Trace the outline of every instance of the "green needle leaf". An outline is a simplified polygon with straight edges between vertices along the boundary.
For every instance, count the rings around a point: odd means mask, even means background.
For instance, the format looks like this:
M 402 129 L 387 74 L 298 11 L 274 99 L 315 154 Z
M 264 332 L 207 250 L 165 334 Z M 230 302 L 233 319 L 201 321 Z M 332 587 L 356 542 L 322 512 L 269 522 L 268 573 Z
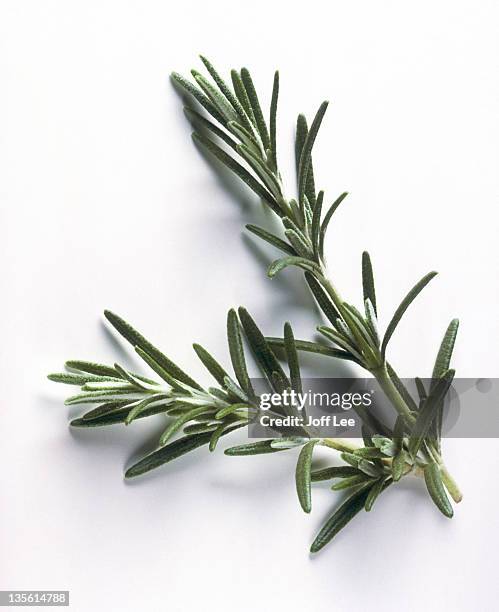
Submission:
M 267 273 L 270 278 L 273 278 L 277 273 L 290 266 L 296 266 L 314 274 L 320 274 L 320 269 L 315 263 L 302 257 L 291 256 L 291 257 L 282 258 L 273 262 L 269 267 Z
M 237 152 L 237 143 L 227 133 L 220 129 L 214 124 L 196 111 L 188 107 L 184 107 L 184 111 L 187 117 L 193 124 L 197 124 L 206 129 L 210 131 L 222 140 L 228 145 L 235 151 Z
M 454 377 L 455 370 L 448 370 L 439 380 L 428 396 L 423 402 L 422 407 L 419 412 L 411 434 L 409 445 L 409 452 L 413 457 L 417 454 L 424 438 L 428 431 L 432 422 L 436 415 L 437 409 L 443 401 Z
M 276 130 L 277 106 L 278 102 L 279 88 L 279 73 L 277 70 L 274 75 L 274 78 L 272 94 L 270 112 L 270 146 L 272 153 L 275 168 L 277 168 L 277 153 Z
M 392 461 L 392 473 L 393 481 L 399 481 L 403 474 L 406 466 L 409 460 L 409 457 L 406 452 L 402 448 L 395 456 Z
M 307 178 L 311 162 L 311 154 L 314 143 L 328 105 L 328 101 L 324 101 L 319 108 L 304 142 L 300 157 L 298 177 L 299 177 L 299 201 L 302 202 L 306 192 Z
M 231 360 L 235 375 L 242 389 L 250 396 L 254 396 L 254 392 L 251 385 L 247 369 L 238 317 L 234 309 L 232 309 L 228 312 L 227 323 L 227 332 L 229 348 Z
M 277 215 L 282 216 L 282 212 L 274 198 L 266 188 L 259 182 L 242 166 L 222 149 L 212 141 L 201 134 L 195 132 L 193 135 L 194 140 L 210 151 L 215 157 L 235 174 L 257 195 L 267 203 L 267 204 Z
M 390 378 L 397 390 L 404 400 L 410 410 L 415 412 L 419 409 L 417 405 L 402 381 L 398 376 L 392 367 L 388 362 L 386 365 L 388 373 Z
M 282 368 L 260 330 L 248 312 L 241 306 L 238 311 L 240 320 L 249 343 L 255 357 L 257 361 L 262 368 L 271 385 L 275 387 L 275 372 L 280 382 L 279 387 L 274 389 L 279 393 L 290 386 L 290 382 L 287 378 Z
M 446 331 L 438 352 L 432 375 L 432 387 L 436 384 L 438 378 L 440 378 L 449 368 L 457 334 L 459 326 L 459 319 L 453 319 L 450 323 Z
M 256 122 L 249 98 L 240 75 L 236 70 L 231 70 L 231 78 L 234 89 L 236 96 L 246 113 L 250 120 L 252 124 L 256 126 Z
M 295 256 L 296 252 L 291 245 L 274 235 L 259 227 L 247 223 L 246 227 L 250 232 L 286 253 Z
M 72 370 L 79 370 L 77 371 L 93 374 L 97 376 L 103 376 L 107 377 L 116 378 L 116 371 L 114 367 L 96 363 L 87 361 L 77 360 L 70 360 L 65 362 L 65 367 Z
M 201 415 L 214 412 L 214 406 L 200 406 L 190 410 L 173 421 L 165 430 L 161 436 L 159 442 L 160 446 L 164 445 L 181 429 L 183 425 Z
M 185 436 L 159 449 L 148 455 L 128 469 L 125 474 L 125 478 L 130 478 L 139 476 L 176 459 L 183 455 L 209 443 L 212 433 L 208 432 L 203 434 Z M 226 435 L 235 429 L 235 428 L 223 432 L 222 435 Z
M 194 85 L 180 74 L 173 72 L 171 76 L 173 80 L 177 83 L 196 99 L 196 101 L 211 115 L 221 124 L 225 125 L 226 121 L 224 117 L 206 95 L 205 95 Z
M 124 423 L 128 415 L 129 411 L 129 407 L 126 407 L 115 410 L 111 410 L 99 416 L 94 416 L 96 409 L 85 414 L 83 417 L 72 420 L 70 425 L 74 427 L 87 428 L 104 426 Z M 166 412 L 168 405 L 159 405 L 147 408 L 136 417 L 138 419 Z
M 284 342 L 287 359 L 289 367 L 291 384 L 292 388 L 298 393 L 302 394 L 302 387 L 300 369 L 298 356 L 293 333 L 292 328 L 289 322 L 286 322 L 284 328 Z
M 363 489 L 356 492 L 345 501 L 330 517 L 323 526 L 316 537 L 310 549 L 311 553 L 316 553 L 329 543 L 338 532 L 363 509 L 367 498 L 369 494 L 369 489 Z
M 335 328 L 337 327 L 337 320 L 341 317 L 335 306 L 329 298 L 320 284 L 310 272 L 306 272 L 305 277 L 310 289 L 320 308 L 324 314 Z
M 381 478 L 376 481 L 370 489 L 365 504 L 365 509 L 368 513 L 373 508 L 374 503 L 384 489 L 385 487 L 385 478 Z
M 303 446 L 300 452 L 296 467 L 295 479 L 296 481 L 296 488 L 299 501 L 302 508 L 306 513 L 310 513 L 311 509 L 311 466 L 314 447 L 318 440 L 312 440 Z
M 230 456 L 245 456 L 281 452 L 287 450 L 286 448 L 275 448 L 271 447 L 272 439 L 265 440 L 242 445 L 231 447 L 225 450 L 223 454 Z
M 319 254 L 322 259 L 324 258 L 324 246 L 325 238 L 328 226 L 331 219 L 333 215 L 339 206 L 348 194 L 348 192 L 344 192 L 333 202 L 325 216 L 320 229 L 319 246 Z
M 432 462 L 425 467 L 424 472 L 424 476 L 426 485 L 431 498 L 440 511 L 448 518 L 453 518 L 453 509 L 445 491 L 442 481 L 440 470 L 437 464 Z
M 199 385 L 173 362 L 154 346 L 142 335 L 123 319 L 109 310 L 105 310 L 104 315 L 111 324 L 132 346 L 140 348 L 151 357 L 169 374 L 174 378 L 198 390 L 202 389 Z
M 247 68 L 241 68 L 241 78 L 249 100 L 260 136 L 265 150 L 271 148 L 270 139 L 266 124 L 255 88 L 250 74 Z
M 438 352 L 432 375 L 431 389 L 435 386 L 437 381 L 449 368 L 457 334 L 459 326 L 459 319 L 453 319 L 450 323 L 446 331 Z M 440 444 L 443 414 L 443 403 L 437 409 L 437 414 L 433 426 L 434 434 L 437 441 L 438 447 L 440 450 Z
M 313 210 L 312 225 L 312 241 L 314 256 L 318 262 L 320 258 L 319 245 L 320 247 L 320 234 L 321 220 L 322 208 L 324 196 L 324 192 L 320 191 L 317 198 L 316 203 Z
M 297 350 L 301 351 L 314 353 L 330 357 L 340 358 L 341 359 L 351 361 L 358 362 L 353 356 L 345 351 L 320 344 L 319 343 L 295 339 L 295 346 Z M 281 349 L 285 347 L 284 339 L 275 337 L 266 337 L 268 344 L 272 347 Z
M 374 278 L 371 260 L 368 252 L 364 251 L 362 255 L 362 275 L 363 291 L 364 301 L 369 299 L 373 307 L 374 311 L 377 317 L 376 297 L 375 290 Z
M 344 478 L 359 475 L 359 471 L 355 467 L 349 466 L 331 466 L 333 467 L 324 468 L 320 470 L 312 471 L 311 476 L 312 482 L 316 482 L 330 480 L 334 478 Z
M 308 133 L 308 128 L 307 121 L 304 115 L 300 114 L 297 119 L 295 149 L 296 171 L 297 176 L 299 179 L 300 161 L 301 155 Z M 310 160 L 306 182 L 305 194 L 310 204 L 314 207 L 316 200 L 314 175 L 312 157 Z M 299 180 L 298 181 L 298 189 L 299 187 Z
M 192 345 L 194 349 L 199 358 L 218 383 L 223 387 L 225 377 L 229 375 L 227 373 L 224 369 L 211 355 L 210 353 L 199 344 L 196 343 Z
M 228 86 L 218 73 L 209 60 L 200 54 L 200 58 L 220 90 L 243 121 L 249 125 L 247 125 L 251 130 L 251 125 L 248 119 L 248 117 L 243 107 L 237 98 L 232 92 Z
M 437 272 L 430 272 L 421 279 L 409 292 L 403 300 L 395 312 L 388 326 L 383 339 L 381 351 L 383 359 L 384 359 L 388 343 L 402 317 L 409 306 L 426 285 L 436 276 Z

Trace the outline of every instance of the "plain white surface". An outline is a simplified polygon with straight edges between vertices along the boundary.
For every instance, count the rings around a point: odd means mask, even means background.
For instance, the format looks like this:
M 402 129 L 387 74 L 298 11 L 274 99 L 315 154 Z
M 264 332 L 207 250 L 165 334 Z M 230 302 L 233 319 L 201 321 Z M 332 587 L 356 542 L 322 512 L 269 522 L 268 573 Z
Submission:
M 360 297 L 360 252 L 367 247 L 373 256 L 384 324 L 406 290 L 430 268 L 442 272 L 413 306 L 391 346 L 391 358 L 402 375 L 428 375 L 441 334 L 453 315 L 463 321 L 454 362 L 460 376 L 498 376 L 497 258 L 499 174 L 499 6 L 493 1 L 347 2 L 287 4 L 256 1 L 246 6 L 234 3 L 15 1 L 0 3 L 0 95 L 1 299 L 0 589 L 70 589 L 73 611 L 234 610 L 496 610 L 498 548 L 497 442 L 446 442 L 446 458 L 466 496 L 449 522 L 428 503 L 421 482 L 406 482 L 380 500 L 374 513 L 357 518 L 324 553 L 309 559 L 307 546 L 336 498 L 325 488 L 316 488 L 312 516 L 300 512 L 293 487 L 294 456 L 230 459 L 200 451 L 138 482 L 123 483 L 123 467 L 153 446 L 162 420 L 97 431 L 67 431 L 68 410 L 61 403 L 67 389 L 44 381 L 45 373 L 59 369 L 67 357 L 131 363 L 103 326 L 99 314 L 107 307 L 121 313 L 191 372 L 207 380 L 189 345 L 198 340 L 226 361 L 225 313 L 229 307 L 246 304 L 268 334 L 279 333 L 283 320 L 292 321 L 300 337 L 310 338 L 316 318 L 297 272 L 289 271 L 270 283 L 263 267 L 276 254 L 242 235 L 243 223 L 263 218 L 250 193 L 217 174 L 191 142 L 180 99 L 168 80 L 169 71 L 198 67 L 197 52 L 207 53 L 225 74 L 231 66 L 248 65 L 268 102 L 273 69 L 281 70 L 280 157 L 288 185 L 292 185 L 292 132 L 297 111 L 311 115 L 325 96 L 333 101 L 315 152 L 317 180 L 331 199 L 346 189 L 352 193 L 336 219 L 327 247 L 333 272 L 345 295 Z M 307 374 L 325 374 L 331 364 L 305 358 Z

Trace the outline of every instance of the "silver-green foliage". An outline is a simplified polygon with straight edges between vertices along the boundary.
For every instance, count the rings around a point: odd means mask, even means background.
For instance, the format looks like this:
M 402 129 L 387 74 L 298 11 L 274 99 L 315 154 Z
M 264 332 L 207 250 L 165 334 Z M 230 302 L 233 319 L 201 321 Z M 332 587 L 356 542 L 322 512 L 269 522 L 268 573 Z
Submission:
M 124 320 L 107 310 L 104 314 L 111 324 L 133 347 L 157 378 L 148 378 L 117 365 L 109 366 L 83 361 L 66 361 L 66 372 L 48 376 L 53 381 L 80 386 L 82 391 L 66 400 L 66 404 L 94 404 L 92 409 L 70 423 L 76 427 L 97 427 L 120 423 L 130 425 L 134 420 L 163 413 L 168 419 L 157 449 L 126 470 L 128 479 L 148 472 L 204 445 L 213 452 L 220 438 L 248 424 L 257 415 L 259 401 L 248 375 L 244 343 L 249 347 L 271 391 L 279 393 L 288 389 L 302 390 L 298 352 L 310 352 L 353 362 L 375 376 L 398 414 L 394 428 L 380 422 L 374 413 L 358 409 L 364 424 L 364 445 L 358 448 L 334 439 L 313 439 L 305 428 L 298 436 L 253 442 L 225 449 L 226 456 L 268 455 L 299 448 L 295 477 L 298 499 L 305 513 L 312 510 L 311 486 L 313 482 L 332 480 L 332 490 L 347 490 L 348 496 L 325 523 L 311 547 L 313 553 L 321 549 L 362 509 L 370 511 L 380 494 L 409 473 L 423 475 L 431 499 L 446 517 L 453 513 L 446 489 L 457 503 L 462 497 L 441 458 L 441 425 L 444 400 L 455 373 L 449 369 L 459 321 L 451 321 L 437 355 L 430 390 L 418 379 L 419 398 L 413 398 L 386 358 L 388 344 L 408 307 L 436 273 L 431 271 L 413 286 L 395 311 L 384 333 L 380 335 L 378 319 L 379 308 L 371 259 L 367 251 L 362 254 L 363 303 L 360 310 L 343 299 L 329 278 L 324 253 L 325 236 L 333 216 L 348 193 L 343 193 L 326 208 L 324 191 L 316 191 L 312 152 L 329 103 L 323 101 L 309 127 L 303 114 L 297 118 L 295 153 L 297 181 L 295 198 L 285 194 L 277 157 L 277 112 L 279 93 L 279 73 L 274 75 L 268 124 L 249 70 L 231 70 L 231 87 L 205 57 L 201 58 L 212 80 L 193 70 L 195 84 L 175 72 L 172 77 L 203 109 L 186 107 L 186 114 L 195 126 L 194 139 L 247 185 L 276 215 L 282 224 L 281 236 L 256 225 L 247 225 L 247 230 L 284 253 L 268 269 L 269 278 L 292 266 L 303 269 L 308 286 L 329 324 L 316 327 L 326 342 L 296 340 L 288 322 L 282 338 L 266 338 L 244 308 L 227 313 L 228 350 L 234 377 L 203 347 L 195 343 L 195 352 L 218 385 L 205 389 Z M 319 446 L 339 451 L 343 465 L 316 470 L 313 466 L 314 451 Z M 284 355 L 288 371 L 281 365 L 278 355 Z

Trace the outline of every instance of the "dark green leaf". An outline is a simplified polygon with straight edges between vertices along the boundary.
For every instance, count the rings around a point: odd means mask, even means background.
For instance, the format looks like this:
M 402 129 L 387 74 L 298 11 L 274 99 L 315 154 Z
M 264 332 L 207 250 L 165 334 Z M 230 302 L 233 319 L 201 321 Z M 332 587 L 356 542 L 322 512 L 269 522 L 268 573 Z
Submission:
M 299 363 L 299 361 L 296 347 L 293 332 L 290 323 L 287 322 L 284 327 L 284 341 L 286 354 L 289 367 L 291 386 L 298 393 L 302 393 L 302 387 Z
M 330 480 L 334 478 L 343 478 L 358 475 L 360 475 L 358 470 L 354 467 L 350 466 L 332 466 L 324 469 L 313 471 L 311 474 L 311 478 L 312 482 L 316 482 L 321 481 Z
M 140 348 L 151 357 L 172 377 L 198 390 L 202 389 L 199 385 L 174 363 L 148 341 L 144 337 L 122 318 L 107 309 L 104 313 L 106 318 L 113 326 L 132 346 Z
M 324 258 L 324 245 L 325 237 L 329 223 L 334 213 L 345 198 L 349 194 L 346 192 L 344 192 L 333 202 L 325 216 L 323 221 L 321 225 L 320 233 L 319 246 L 319 254 L 321 258 Z
M 295 479 L 296 481 L 296 488 L 299 501 L 302 508 L 306 513 L 310 513 L 311 509 L 311 466 L 314 447 L 318 440 L 312 440 L 303 446 L 300 452 L 296 467 Z
M 225 455 L 232 456 L 243 456 L 263 454 L 279 452 L 286 450 L 282 448 L 275 448 L 271 447 L 272 439 L 250 443 L 229 448 L 224 451 Z
M 374 503 L 384 489 L 386 488 L 385 483 L 385 479 L 381 478 L 375 482 L 370 489 L 365 504 L 365 509 L 368 513 L 372 508 Z
M 271 148 L 270 138 L 268 132 L 267 127 L 261 108 L 258 98 L 250 73 L 246 68 L 241 68 L 241 78 L 249 100 L 255 119 L 258 130 L 265 150 Z
M 282 214 L 277 203 L 274 198 L 266 188 L 258 181 L 242 166 L 238 162 L 212 141 L 203 135 L 198 133 L 194 133 L 193 138 L 212 153 L 215 157 L 235 174 L 253 191 L 268 204 L 268 205 L 277 215 L 282 216 Z
M 161 448 L 146 456 L 127 470 L 125 474 L 125 478 L 132 478 L 143 474 L 172 461 L 189 452 L 209 443 L 212 434 L 208 432 L 203 434 L 185 436 Z M 229 431 L 225 431 L 222 435 L 229 433 Z
M 301 203 L 306 195 L 307 178 L 311 162 L 311 155 L 314 143 L 328 105 L 328 101 L 324 101 L 321 105 L 314 119 L 305 139 L 301 152 L 299 166 L 298 178 L 299 182 L 299 202 Z
M 433 382 L 432 383 L 433 387 L 436 383 L 438 378 L 440 378 L 449 368 L 457 334 L 459 325 L 459 319 L 453 319 L 450 323 L 446 331 L 438 352 L 432 375 Z
M 165 430 L 162 434 L 159 441 L 160 446 L 164 445 L 188 422 L 195 419 L 198 416 L 214 412 L 214 406 L 198 406 L 188 411 L 174 420 Z
M 417 411 L 418 407 L 404 384 L 398 376 L 395 371 L 389 363 L 387 363 L 386 366 L 388 374 L 392 382 L 408 407 L 412 411 Z
M 240 117 L 243 122 L 249 122 L 247 115 L 243 107 L 237 98 L 232 92 L 228 86 L 218 73 L 214 67 L 208 59 L 201 55 L 200 58 L 220 90 Z M 250 123 L 247 127 L 251 128 Z
M 227 133 L 220 129 L 214 124 L 196 111 L 188 107 L 184 107 L 184 111 L 187 117 L 192 123 L 196 123 L 200 126 L 210 131 L 222 140 L 228 145 L 235 151 L 237 152 L 237 144 Z
M 251 397 L 255 396 L 251 385 L 247 369 L 239 323 L 237 315 L 233 308 L 228 312 L 227 323 L 227 333 L 230 355 L 235 375 L 241 387 Z
M 256 123 L 253 111 L 245 88 L 240 75 L 236 70 L 231 70 L 231 78 L 234 89 L 236 96 L 246 113 L 250 120 L 252 124 L 256 126 Z
M 275 260 L 269 267 L 267 273 L 270 278 L 272 278 L 278 273 L 287 267 L 292 266 L 296 266 L 314 274 L 320 274 L 320 270 L 316 264 L 302 257 L 295 257 L 291 256 Z
M 276 247 L 284 252 L 289 254 L 293 256 L 297 254 L 291 245 L 274 235 L 259 227 L 249 224 L 245 226 L 248 230 L 262 239 Z
M 426 285 L 436 276 L 437 272 L 430 272 L 421 279 L 409 292 L 403 300 L 395 312 L 388 326 L 383 339 L 381 352 L 384 359 L 388 343 L 402 317 L 409 306 Z
M 375 313 L 377 317 L 376 299 L 375 288 L 373 272 L 371 260 L 368 252 L 366 250 L 362 255 L 362 275 L 363 291 L 364 301 L 369 299 L 373 307 Z
M 240 307 L 238 312 L 242 326 L 254 355 L 258 363 L 262 368 L 270 383 L 274 385 L 273 372 L 277 373 L 281 382 L 279 388 L 275 388 L 276 392 L 281 392 L 291 385 L 278 361 L 257 325 L 246 310 Z
M 296 169 L 297 177 L 299 177 L 300 161 L 301 154 L 308 134 L 308 127 L 306 119 L 304 115 L 300 114 L 297 119 L 295 149 Z M 310 161 L 306 180 L 305 195 L 313 208 L 316 202 L 315 187 L 315 183 L 312 158 L 310 156 Z M 298 181 L 298 189 L 299 187 L 299 179 Z
M 316 553 L 329 543 L 340 530 L 363 509 L 367 498 L 369 494 L 369 489 L 363 488 L 359 491 L 357 491 L 351 496 L 333 513 L 320 530 L 310 549 L 312 553 Z
M 69 424 L 74 427 L 97 427 L 124 423 L 129 412 L 129 408 L 120 408 L 116 410 L 112 409 L 107 411 L 99 416 L 96 415 L 96 409 L 93 410 L 86 414 L 81 418 L 75 419 Z M 164 405 L 149 407 L 137 416 L 137 418 L 144 418 L 153 415 L 163 413 L 167 410 L 168 406 Z
M 436 415 L 436 410 L 445 397 L 454 377 L 454 370 L 448 370 L 438 381 L 424 402 L 419 412 L 411 434 L 409 445 L 409 451 L 412 456 L 416 455 L 426 434 L 428 431 L 432 422 Z
M 332 490 L 337 491 L 359 486 L 360 485 L 364 485 L 368 482 L 372 482 L 372 478 L 371 478 L 364 474 L 358 474 L 358 475 L 345 478 L 333 484 L 331 487 Z
M 424 470 L 424 476 L 426 485 L 431 498 L 442 513 L 448 518 L 452 518 L 453 514 L 453 508 L 448 498 L 443 485 L 439 467 L 436 463 L 429 463 Z
M 351 355 L 345 351 L 313 342 L 295 339 L 295 346 L 298 351 L 310 352 L 326 356 L 339 358 L 341 359 L 358 362 L 358 361 Z M 284 348 L 284 339 L 275 337 L 267 337 L 266 339 L 269 345 L 274 348 Z
M 306 272 L 305 277 L 310 289 L 316 300 L 321 310 L 335 328 L 337 327 L 337 319 L 340 318 L 340 314 L 320 284 L 310 272 Z
M 279 88 L 279 73 L 277 70 L 274 75 L 273 87 L 272 94 L 270 110 L 270 148 L 272 152 L 273 159 L 275 168 L 277 168 L 277 153 L 276 130 L 277 106 L 278 102 Z
M 320 191 L 317 198 L 316 203 L 313 210 L 312 225 L 312 241 L 314 256 L 318 262 L 320 258 L 319 247 L 320 236 L 321 220 L 322 208 L 324 196 L 324 192 Z
M 225 125 L 226 121 L 225 119 L 216 107 L 207 96 L 202 93 L 196 86 L 179 74 L 174 72 L 171 76 L 174 81 L 176 82 L 195 98 L 197 102 L 207 110 L 207 112 L 223 125 Z
M 223 368 L 211 355 L 210 353 L 199 344 L 196 343 L 192 345 L 194 349 L 199 358 L 208 370 L 219 384 L 223 386 L 225 377 L 229 375 L 227 373 Z

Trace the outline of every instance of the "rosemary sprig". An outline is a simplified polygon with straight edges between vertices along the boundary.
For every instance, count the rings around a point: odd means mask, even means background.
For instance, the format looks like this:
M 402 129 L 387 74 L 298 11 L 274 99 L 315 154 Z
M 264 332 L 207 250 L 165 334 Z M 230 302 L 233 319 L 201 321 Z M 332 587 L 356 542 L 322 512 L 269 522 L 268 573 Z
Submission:
M 285 194 L 277 158 L 276 122 L 280 76 L 275 72 L 268 125 L 249 70 L 231 71 L 231 88 L 206 58 L 201 58 L 212 81 L 195 70 L 191 72 L 196 84 L 175 73 L 171 76 L 212 118 L 186 107 L 186 114 L 199 129 L 193 133 L 194 139 L 242 180 L 282 221 L 282 236 L 278 236 L 261 227 L 248 224 L 247 229 L 284 253 L 268 267 L 270 278 L 291 266 L 303 269 L 309 288 L 330 324 L 316 327 L 326 344 L 295 339 L 290 324 L 285 325 L 283 338 L 266 338 L 245 309 L 229 312 L 227 322 L 228 345 L 235 378 L 231 377 L 206 349 L 195 343 L 196 353 L 219 386 L 204 389 L 124 320 L 107 310 L 105 316 L 161 380 L 157 381 L 128 371 L 117 364 L 113 367 L 82 361 L 66 362 L 67 372 L 48 376 L 54 381 L 81 386 L 81 393 L 66 400 L 66 404 L 98 404 L 71 424 L 78 427 L 95 427 L 117 423 L 131 424 L 136 419 L 163 412 L 169 421 L 160 439 L 159 448 L 128 469 L 125 477 L 139 476 L 205 444 L 213 452 L 220 438 L 249 423 L 258 411 L 258 401 L 247 371 L 243 335 L 272 391 L 279 393 L 286 389 L 302 389 L 298 352 L 312 352 L 357 363 L 376 378 L 398 415 L 394 429 L 388 428 L 367 412 L 361 415 L 364 422 L 364 444 L 360 449 L 337 439 L 314 439 L 304 430 L 303 435 L 260 441 L 229 448 L 225 452 L 229 457 L 273 453 L 299 448 L 295 479 L 298 498 L 304 512 L 311 512 L 311 483 L 333 479 L 332 490 L 348 489 L 351 494 L 326 522 L 310 549 L 316 553 L 363 508 L 370 512 L 378 496 L 393 483 L 410 473 L 423 476 L 431 499 L 446 517 L 453 514 L 445 489 L 457 503 L 462 495 L 443 463 L 441 453 L 441 425 L 443 401 L 455 375 L 449 367 L 458 326 L 457 319 L 451 322 L 437 354 L 431 386 L 414 399 L 386 359 L 388 344 L 407 308 L 437 273 L 431 271 L 413 286 L 396 310 L 384 334 L 380 335 L 373 268 L 368 252 L 362 254 L 363 305 L 360 310 L 343 298 L 329 278 L 324 252 L 325 237 L 330 221 L 347 194 L 343 192 L 324 213 L 325 192 L 316 192 L 312 153 L 328 104 L 322 102 L 309 128 L 305 117 L 299 114 L 296 130 L 297 197 L 291 199 Z M 345 465 L 318 470 L 313 469 L 313 452 L 318 445 L 338 451 Z M 289 372 L 285 372 L 276 355 L 283 350 Z M 184 436 L 170 441 L 183 430 Z

